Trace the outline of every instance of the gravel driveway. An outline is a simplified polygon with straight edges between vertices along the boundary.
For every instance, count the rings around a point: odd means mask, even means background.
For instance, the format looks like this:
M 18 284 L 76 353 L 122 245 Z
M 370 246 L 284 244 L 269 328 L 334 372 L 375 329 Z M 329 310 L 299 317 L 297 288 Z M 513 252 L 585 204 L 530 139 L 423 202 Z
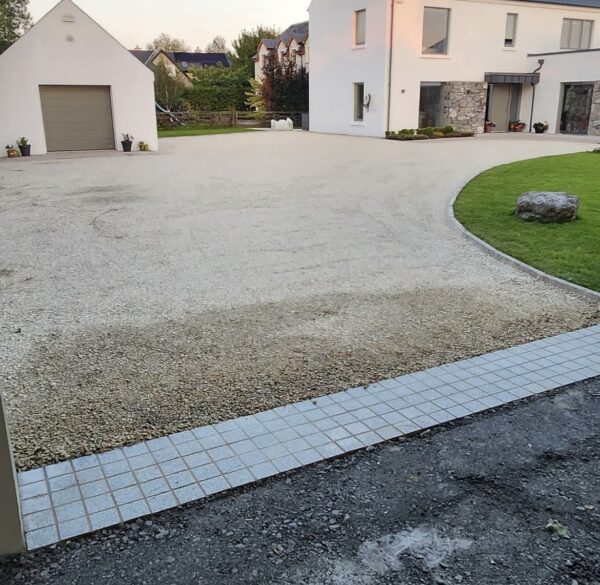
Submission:
M 24 468 L 133 442 L 463 358 L 600 321 L 597 304 L 553 288 L 491 258 L 457 235 L 446 223 L 447 199 L 475 174 L 497 164 L 535 156 L 587 150 L 590 143 L 545 137 L 493 137 L 411 144 L 313 134 L 256 132 L 247 134 L 163 140 L 158 154 L 44 157 L 36 160 L 0 163 L 0 325 L 1 383 L 8 403 L 18 466 Z

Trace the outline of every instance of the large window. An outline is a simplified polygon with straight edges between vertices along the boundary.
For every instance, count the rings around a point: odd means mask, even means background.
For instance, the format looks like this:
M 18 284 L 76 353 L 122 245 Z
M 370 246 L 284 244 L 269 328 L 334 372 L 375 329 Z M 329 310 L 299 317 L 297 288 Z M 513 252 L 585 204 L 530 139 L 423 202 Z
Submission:
M 441 83 L 422 83 L 420 90 L 419 119 L 419 128 L 432 127 L 438 127 L 443 125 L 442 98 L 442 87 Z
M 563 23 L 560 48 L 562 49 L 589 49 L 591 44 L 593 21 L 589 20 L 573 19 L 564 18 Z
M 358 122 L 362 122 L 364 119 L 364 108 L 365 92 L 364 83 L 354 83 L 354 121 Z
M 422 54 L 439 54 L 444 55 L 448 53 L 448 36 L 450 9 L 441 8 L 425 7 L 424 12 L 422 47 Z
M 359 10 L 354 13 L 354 44 L 357 46 L 361 46 L 366 44 L 366 10 Z
M 518 16 L 516 13 L 507 13 L 506 24 L 504 47 L 515 47 L 516 43 L 517 24 Z

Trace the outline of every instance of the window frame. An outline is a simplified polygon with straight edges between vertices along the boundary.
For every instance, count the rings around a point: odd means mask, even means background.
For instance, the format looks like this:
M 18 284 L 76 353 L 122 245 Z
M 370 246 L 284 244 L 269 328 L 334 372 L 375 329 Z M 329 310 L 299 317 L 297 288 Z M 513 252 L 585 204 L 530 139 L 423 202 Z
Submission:
M 353 13 L 353 46 L 356 48 L 361 48 L 366 46 L 367 34 L 366 28 L 367 26 L 367 9 L 365 8 L 363 9 L 355 10 Z M 363 37 L 362 42 L 359 42 L 359 32 L 360 15 L 364 16 Z
M 504 46 L 506 48 L 515 48 L 517 44 L 518 24 L 519 17 L 518 13 L 508 12 L 506 15 L 505 29 Z M 509 22 L 512 16 L 513 23 L 512 38 L 511 40 L 508 35 L 509 30 Z
M 365 82 L 355 82 L 353 85 L 353 123 L 363 123 L 365 118 L 364 114 Z M 362 98 L 359 104 L 358 99 L 359 95 L 359 88 L 362 88 Z
M 423 15 L 421 45 L 421 55 L 429 57 L 434 56 L 444 57 L 449 55 L 450 19 L 451 21 L 451 8 L 440 6 L 426 6 L 423 7 Z M 444 47 L 444 51 L 440 52 L 427 52 L 424 43 L 425 36 L 426 16 L 428 11 L 444 11 L 446 14 L 446 30 Z
M 560 48 L 562 50 L 586 50 L 591 48 L 594 30 L 595 21 L 588 19 L 563 18 L 561 31 Z M 577 46 L 573 46 L 573 30 L 576 23 L 581 26 L 579 33 L 578 32 L 579 40 Z M 587 42 L 583 44 L 586 25 L 589 25 L 589 31 L 587 34 Z

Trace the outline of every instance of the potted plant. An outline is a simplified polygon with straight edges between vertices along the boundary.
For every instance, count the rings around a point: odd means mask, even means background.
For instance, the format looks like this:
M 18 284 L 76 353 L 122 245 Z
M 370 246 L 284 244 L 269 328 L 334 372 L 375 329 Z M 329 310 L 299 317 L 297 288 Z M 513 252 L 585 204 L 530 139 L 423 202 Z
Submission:
M 484 126 L 484 133 L 491 133 L 496 126 L 495 123 L 491 122 L 490 120 L 486 120 Z
M 142 141 L 139 141 L 138 146 L 140 151 L 145 152 L 149 152 L 150 150 L 149 144 Z
M 128 134 L 123 134 L 123 139 L 121 143 L 123 148 L 124 153 L 125 152 L 131 152 L 131 150 L 133 142 L 134 137 L 132 135 Z
M 516 121 L 510 121 L 509 124 L 509 131 L 514 132 L 521 132 L 525 129 L 526 125 L 525 123 L 519 120 L 514 120 Z
M 535 133 L 542 134 L 546 132 L 548 128 L 549 127 L 548 122 L 536 122 L 533 126 Z
M 6 145 L 6 150 L 8 159 L 9 158 L 15 158 L 19 156 L 19 151 L 12 145 Z
M 28 141 L 27 137 L 22 137 L 18 139 L 17 144 L 21 153 L 22 157 L 26 157 L 31 155 L 31 146 Z

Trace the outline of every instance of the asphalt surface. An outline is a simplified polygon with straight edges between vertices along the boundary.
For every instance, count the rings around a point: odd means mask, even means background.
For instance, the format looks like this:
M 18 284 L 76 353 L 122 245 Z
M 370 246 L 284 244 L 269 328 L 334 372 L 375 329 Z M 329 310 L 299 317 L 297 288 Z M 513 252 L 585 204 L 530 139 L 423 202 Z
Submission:
M 599 378 L 552 394 L 447 425 L 420 436 L 394 442 L 335 461 L 322 463 L 256 486 L 50 548 L 0 562 L 0 584 L 84 585 L 192 584 L 197 585 L 371 585 L 464 584 L 483 585 L 518 584 L 597 585 L 600 581 L 600 384 Z
M 478 172 L 509 161 L 593 149 L 592 137 L 486 135 L 468 139 L 424 141 L 420 144 L 295 132 L 253 133 L 161 140 L 161 152 L 127 156 L 120 153 L 64 154 L 0 163 L 0 379 L 7 405 L 17 464 L 24 469 L 233 418 L 416 371 L 598 323 L 599 303 L 566 293 L 484 253 L 448 225 L 449 198 Z

